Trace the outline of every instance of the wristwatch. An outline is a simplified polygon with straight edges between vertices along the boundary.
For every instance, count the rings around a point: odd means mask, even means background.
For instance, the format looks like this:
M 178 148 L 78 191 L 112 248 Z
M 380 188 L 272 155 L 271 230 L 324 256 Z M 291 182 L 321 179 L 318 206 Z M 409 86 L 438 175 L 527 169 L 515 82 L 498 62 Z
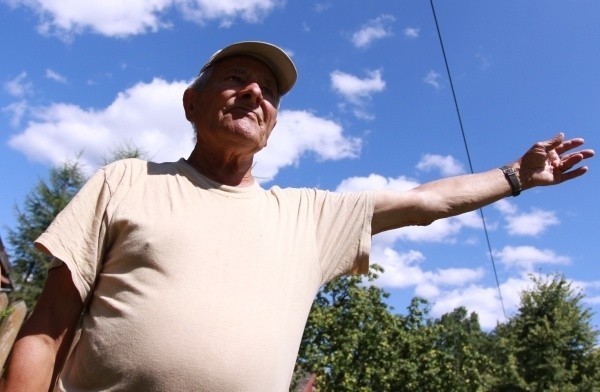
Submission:
M 511 187 L 512 191 L 512 196 L 514 197 L 518 196 L 521 192 L 522 188 L 521 189 L 521 184 L 518 177 L 517 176 L 515 171 L 510 167 L 506 166 L 504 166 L 500 167 L 500 169 L 504 174 Z

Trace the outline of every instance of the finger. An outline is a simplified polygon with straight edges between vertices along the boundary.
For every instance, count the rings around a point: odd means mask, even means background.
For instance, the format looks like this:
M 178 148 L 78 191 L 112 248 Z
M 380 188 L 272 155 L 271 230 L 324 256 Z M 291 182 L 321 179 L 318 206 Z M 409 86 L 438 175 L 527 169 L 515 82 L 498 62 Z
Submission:
M 564 141 L 564 133 L 560 132 L 554 137 L 544 142 L 540 143 L 546 151 L 549 151 L 557 149 Z
M 584 149 L 586 150 L 582 150 L 578 153 L 582 154 L 584 159 L 590 158 L 595 156 L 595 151 L 592 149 Z
M 588 171 L 588 167 L 584 166 L 582 166 L 570 171 L 562 173 L 561 180 L 561 182 L 567 181 L 575 178 L 580 176 L 584 174 Z
M 562 142 L 560 145 L 556 146 L 556 151 L 560 154 L 561 154 L 566 151 L 576 148 L 584 144 L 585 142 L 583 138 L 574 138 Z
M 592 158 L 595 154 L 594 150 L 590 149 L 585 150 L 578 151 L 569 154 L 561 155 L 558 162 L 552 159 L 550 160 L 554 163 L 559 167 L 563 167 L 567 164 L 573 165 L 580 162 L 584 159 Z
M 560 171 L 564 172 L 568 170 L 580 162 L 584 159 L 583 155 L 579 153 L 575 153 L 565 156 L 561 157 L 561 158 L 560 162 L 557 167 Z

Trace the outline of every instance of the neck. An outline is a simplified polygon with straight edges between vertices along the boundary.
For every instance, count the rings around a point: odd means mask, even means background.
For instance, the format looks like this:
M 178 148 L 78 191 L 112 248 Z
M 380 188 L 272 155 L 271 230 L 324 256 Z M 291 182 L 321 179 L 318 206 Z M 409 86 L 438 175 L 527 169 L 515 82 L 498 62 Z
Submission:
M 224 154 L 212 155 L 196 147 L 187 160 L 188 163 L 206 177 L 214 181 L 224 185 L 243 187 L 249 186 L 253 184 L 255 180 L 251 172 L 253 163 L 253 155 L 247 156 L 241 156 L 230 154 Z

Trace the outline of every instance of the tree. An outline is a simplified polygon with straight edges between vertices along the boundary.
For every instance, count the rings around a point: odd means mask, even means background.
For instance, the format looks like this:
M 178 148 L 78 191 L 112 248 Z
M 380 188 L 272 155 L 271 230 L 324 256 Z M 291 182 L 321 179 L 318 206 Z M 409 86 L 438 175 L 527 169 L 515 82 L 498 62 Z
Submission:
M 105 165 L 118 160 L 130 158 L 134 158 L 147 159 L 148 155 L 147 151 L 140 148 L 130 141 L 123 141 L 121 144 L 111 149 L 108 157 L 103 157 L 104 166 Z
M 313 305 L 304 333 L 297 363 L 296 374 L 314 373 L 317 377 L 316 383 L 320 391 L 381 391 L 392 390 L 393 374 L 394 368 L 390 366 L 395 355 L 394 350 L 395 342 L 399 340 L 399 318 L 392 314 L 384 300 L 390 295 L 373 285 L 364 285 L 360 276 L 343 276 L 329 283 L 320 290 Z M 370 282 L 377 278 L 377 273 L 381 271 L 381 267 L 373 266 L 366 279 Z
M 490 337 L 481 330 L 476 313 L 468 314 L 465 308 L 459 307 L 437 319 L 432 319 L 429 315 L 429 304 L 424 298 L 414 297 L 411 302 L 406 316 L 400 316 L 403 339 L 397 342 L 400 346 L 398 356 L 392 365 L 396 367 L 397 378 L 394 382 L 394 390 L 409 391 L 483 391 L 490 384 L 489 368 L 492 363 L 491 359 L 484 351 Z
M 563 275 L 555 274 L 544 277 L 533 277 L 534 288 L 522 293 L 520 306 L 516 315 L 506 324 L 497 328 L 498 341 L 504 341 L 503 348 L 507 350 L 500 356 L 500 360 L 513 362 L 517 374 L 511 374 L 510 379 L 500 380 L 498 390 L 557 391 L 585 391 L 600 390 L 600 365 L 598 351 L 596 344 L 598 333 L 591 325 L 592 315 L 590 309 L 583 305 L 584 294 L 573 289 Z
M 318 391 L 489 391 L 502 392 L 585 391 L 600 390 L 600 351 L 596 346 L 598 332 L 591 327 L 591 311 L 583 305 L 583 294 L 572 289 L 571 285 L 561 274 L 543 278 L 533 278 L 534 288 L 522 293 L 519 311 L 505 324 L 500 324 L 490 333 L 481 330 L 477 315 L 459 307 L 437 319 L 429 317 L 429 304 L 425 299 L 414 297 L 408 307 L 406 315 L 394 314 L 385 301 L 389 294 L 357 276 L 342 277 L 329 283 L 319 292 L 311 310 L 300 349 L 296 370 L 298 375 L 315 374 Z M 371 283 L 382 270 L 375 265 L 366 278 Z
M 32 310 L 44 284 L 51 258 L 33 247 L 33 242 L 50 224 L 55 217 L 68 203 L 84 183 L 85 177 L 77 161 L 66 163 L 51 170 L 47 181 L 40 180 L 36 187 L 25 197 L 23 210 L 16 206 L 17 224 L 16 230 L 8 229 L 8 241 L 12 247 L 12 257 L 13 277 L 15 289 L 11 294 L 12 300 L 24 300 L 28 309 Z
M 58 214 L 79 190 L 87 180 L 78 161 L 76 160 L 51 169 L 49 175 L 48 181 L 40 180 L 36 187 L 25 197 L 23 210 L 16 206 L 17 226 L 15 230 L 8 229 L 8 241 L 12 247 L 12 263 L 15 289 L 11 294 L 11 300 L 24 300 L 28 309 L 32 310 L 43 288 L 51 258 L 38 250 L 33 245 L 33 241 L 42 234 Z M 126 142 L 111 151 L 109 157 L 104 159 L 105 165 L 118 159 L 131 158 L 146 158 L 146 153 L 132 144 Z
M 470 391 L 487 390 L 491 382 L 489 371 L 492 364 L 492 358 L 487 351 L 490 336 L 482 331 L 476 313 L 468 314 L 466 308 L 460 306 L 449 313 L 442 315 L 440 319 L 434 322 L 432 334 L 432 348 L 437 354 L 437 359 L 433 364 L 432 369 L 435 369 L 435 373 L 438 384 L 435 390 Z M 424 385 L 428 390 L 432 390 L 430 380 L 426 380 L 429 385 Z
M 311 311 L 303 337 L 296 368 L 296 375 L 316 374 L 318 391 L 479 391 L 490 383 L 490 378 L 487 372 L 492 359 L 481 352 L 487 341 L 487 335 L 481 331 L 476 314 L 467 315 L 465 308 L 460 308 L 436 321 L 429 317 L 429 304 L 424 298 L 413 297 L 405 315 L 394 314 L 385 301 L 390 294 L 371 284 L 364 284 L 361 277 L 346 276 L 328 283 L 318 294 Z M 373 265 L 367 277 L 371 283 L 383 269 Z

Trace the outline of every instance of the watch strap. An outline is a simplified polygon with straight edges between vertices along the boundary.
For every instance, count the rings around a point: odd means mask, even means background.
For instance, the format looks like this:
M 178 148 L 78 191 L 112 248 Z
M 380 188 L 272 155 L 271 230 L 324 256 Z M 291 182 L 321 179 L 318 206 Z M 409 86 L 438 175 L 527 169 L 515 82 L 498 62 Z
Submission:
M 499 168 L 504 174 L 511 187 L 512 193 L 511 193 L 513 197 L 518 196 L 521 192 L 522 191 L 521 184 L 518 177 L 517 176 L 516 172 L 511 167 L 505 166 L 503 166 Z

